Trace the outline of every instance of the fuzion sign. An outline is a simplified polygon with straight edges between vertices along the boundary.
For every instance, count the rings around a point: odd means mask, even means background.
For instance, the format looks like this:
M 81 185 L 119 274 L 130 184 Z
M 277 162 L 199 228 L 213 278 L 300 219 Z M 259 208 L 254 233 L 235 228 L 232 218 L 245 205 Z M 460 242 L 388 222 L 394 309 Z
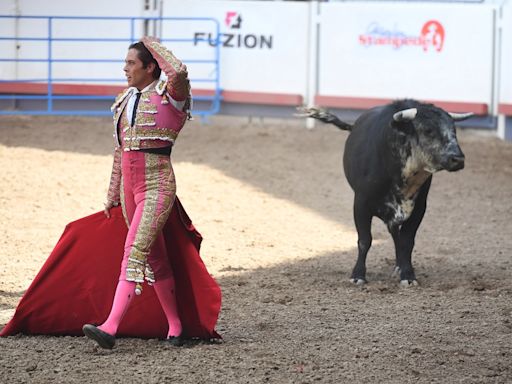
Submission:
M 243 19 L 241 14 L 237 12 L 229 11 L 225 14 L 224 23 L 229 30 L 229 32 L 220 33 L 218 41 L 215 36 L 215 35 L 210 32 L 195 32 L 193 40 L 195 45 L 198 45 L 200 42 L 207 41 L 210 46 L 214 46 L 219 45 L 223 47 L 230 48 L 266 49 L 273 49 L 273 36 L 271 35 L 254 34 L 250 33 L 246 34 L 241 32 Z

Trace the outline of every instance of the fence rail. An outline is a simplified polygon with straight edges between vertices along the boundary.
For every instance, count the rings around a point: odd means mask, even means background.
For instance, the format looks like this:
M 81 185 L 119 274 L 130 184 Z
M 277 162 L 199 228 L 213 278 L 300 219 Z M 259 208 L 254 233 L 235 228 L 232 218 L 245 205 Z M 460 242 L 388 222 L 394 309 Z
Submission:
M 127 45 L 137 41 L 145 34 L 148 23 L 175 24 L 191 22 L 209 24 L 219 40 L 220 30 L 219 22 L 215 18 L 146 17 L 90 17 L 68 16 L 26 16 L 0 15 L 0 68 L 0 114 L 67 115 L 107 115 L 111 112 L 102 105 L 113 100 L 117 93 L 126 87 L 122 69 Z M 201 108 L 193 109 L 193 114 L 203 116 L 211 115 L 219 112 L 221 99 L 220 78 L 220 45 L 208 46 L 206 57 L 180 57 L 189 68 L 192 90 L 195 84 L 210 84 L 211 91 L 193 97 L 196 107 L 200 101 Z M 181 44 L 200 43 L 197 39 L 177 37 L 169 38 L 161 36 L 161 41 L 167 46 L 178 49 Z M 91 28 L 101 26 L 100 30 L 91 29 L 85 32 L 91 37 L 83 37 L 83 29 L 71 28 L 63 22 L 76 24 L 92 22 Z M 96 71 L 83 68 L 78 75 L 72 76 L 77 66 L 93 66 L 96 65 L 113 65 L 113 67 Z M 190 69 L 195 66 L 209 66 L 208 76 L 194 76 L 194 71 Z M 120 52 L 114 57 L 100 57 L 106 53 Z M 94 36 L 99 33 L 111 35 L 107 38 Z M 71 48 L 61 44 L 72 44 Z M 84 58 L 84 51 L 89 57 Z M 99 105 L 93 101 L 104 103 Z

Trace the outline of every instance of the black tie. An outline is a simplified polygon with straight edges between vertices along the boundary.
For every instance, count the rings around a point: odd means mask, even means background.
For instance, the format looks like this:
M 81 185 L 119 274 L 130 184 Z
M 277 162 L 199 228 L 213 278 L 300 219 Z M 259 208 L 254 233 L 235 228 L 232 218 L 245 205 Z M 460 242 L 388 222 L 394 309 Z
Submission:
M 136 95 L 136 99 L 134 104 L 132 116 L 131 121 L 131 126 L 134 126 L 135 122 L 135 120 L 137 109 L 141 95 L 141 92 L 138 92 Z

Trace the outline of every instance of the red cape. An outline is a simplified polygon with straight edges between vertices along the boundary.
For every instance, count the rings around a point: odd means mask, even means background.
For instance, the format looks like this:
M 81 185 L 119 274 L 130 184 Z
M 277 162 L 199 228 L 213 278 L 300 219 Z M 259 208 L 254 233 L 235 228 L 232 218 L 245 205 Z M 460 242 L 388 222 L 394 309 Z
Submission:
M 1 332 L 0 337 L 16 334 L 82 335 L 82 327 L 85 323 L 100 324 L 106 319 L 110 310 L 119 275 L 127 228 L 120 208 L 113 208 L 109 219 L 99 212 L 68 224 L 51 254 L 20 301 L 13 317 Z M 170 216 L 163 230 L 169 257 L 175 276 L 178 308 L 185 336 L 205 339 L 218 338 L 215 328 L 221 304 L 221 290 L 208 272 L 199 255 L 201 236 L 194 227 L 180 202 L 177 198 Z M 118 336 L 149 338 L 165 338 L 167 334 L 167 321 L 152 287 L 144 283 L 143 293 L 133 300 L 118 330 Z

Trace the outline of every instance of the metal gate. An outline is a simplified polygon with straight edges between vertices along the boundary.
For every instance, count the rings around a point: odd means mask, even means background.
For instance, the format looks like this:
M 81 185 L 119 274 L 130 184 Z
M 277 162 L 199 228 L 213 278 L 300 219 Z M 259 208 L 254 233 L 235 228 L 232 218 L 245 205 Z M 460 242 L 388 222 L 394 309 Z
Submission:
M 110 115 L 109 107 L 115 97 L 126 85 L 122 69 L 128 45 L 136 41 L 147 32 L 149 24 L 158 25 L 161 32 L 167 24 L 206 23 L 218 40 L 220 32 L 219 22 L 215 18 L 143 17 L 85 17 L 63 16 L 0 16 L 0 114 L 65 115 Z M 186 54 L 178 57 L 188 66 L 195 105 L 192 114 L 204 117 L 219 112 L 221 99 L 219 57 L 220 53 L 219 44 L 211 44 L 186 36 L 160 37 L 163 44 Z M 195 95 L 194 88 L 207 90 Z M 186 27 L 173 29 L 186 31 Z

